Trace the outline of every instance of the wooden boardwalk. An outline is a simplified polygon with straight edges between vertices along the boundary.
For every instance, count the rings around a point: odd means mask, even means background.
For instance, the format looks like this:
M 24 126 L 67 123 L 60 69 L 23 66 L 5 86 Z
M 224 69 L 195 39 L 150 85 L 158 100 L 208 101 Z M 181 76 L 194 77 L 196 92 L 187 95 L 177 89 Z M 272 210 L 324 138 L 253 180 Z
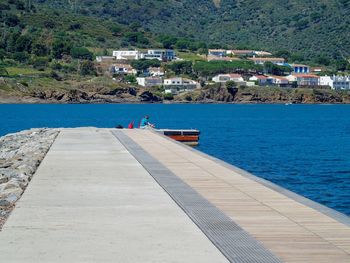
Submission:
M 0 262 L 174 262 L 208 262 L 270 263 L 275 262 L 336 263 L 350 263 L 350 218 L 285 190 L 220 161 L 151 131 L 143 130 L 116 130 L 89 128 L 63 129 L 37 171 L 32 181 L 0 233 Z
M 126 134 L 146 151 L 228 216 L 250 234 L 281 259 L 286 262 L 303 262 L 307 263 L 314 262 L 350 262 L 350 227 L 346 222 L 350 222 L 349 218 L 340 216 L 334 211 L 334 217 L 321 212 L 317 208 L 313 208 L 285 195 L 246 176 L 238 169 L 234 169 L 203 154 L 199 153 L 152 132 L 148 131 L 128 130 Z

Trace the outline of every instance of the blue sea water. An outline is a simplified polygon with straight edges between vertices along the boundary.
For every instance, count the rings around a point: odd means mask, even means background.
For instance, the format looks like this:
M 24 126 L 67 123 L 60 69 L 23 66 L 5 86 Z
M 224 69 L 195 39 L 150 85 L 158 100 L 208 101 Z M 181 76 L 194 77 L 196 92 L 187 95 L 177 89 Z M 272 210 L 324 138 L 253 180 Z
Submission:
M 279 185 L 350 216 L 350 105 L 255 105 L 209 104 L 163 105 L 159 104 L 133 105 L 112 104 L 104 105 L 17 105 L 0 105 L 0 136 L 5 134 L 35 127 L 77 127 L 81 126 L 114 127 L 118 124 L 125 126 L 133 119 L 136 124 L 145 113 L 150 115 L 153 122 L 160 128 L 198 128 L 201 132 L 200 145 L 198 149 L 275 183 Z

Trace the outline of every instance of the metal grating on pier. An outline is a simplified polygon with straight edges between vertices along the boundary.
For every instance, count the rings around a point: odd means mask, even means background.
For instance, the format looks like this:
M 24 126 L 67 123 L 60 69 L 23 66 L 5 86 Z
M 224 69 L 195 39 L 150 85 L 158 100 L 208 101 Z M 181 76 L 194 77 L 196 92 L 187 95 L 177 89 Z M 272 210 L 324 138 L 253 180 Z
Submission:
M 263 263 L 275 263 L 283 261 L 279 259 L 254 238 L 251 236 L 229 217 L 225 214 L 172 172 L 143 149 L 122 131 L 112 131 L 115 136 L 139 162 L 157 182 L 183 210 L 220 251 L 223 253 L 230 262 L 245 263 L 252 263 L 256 262 Z

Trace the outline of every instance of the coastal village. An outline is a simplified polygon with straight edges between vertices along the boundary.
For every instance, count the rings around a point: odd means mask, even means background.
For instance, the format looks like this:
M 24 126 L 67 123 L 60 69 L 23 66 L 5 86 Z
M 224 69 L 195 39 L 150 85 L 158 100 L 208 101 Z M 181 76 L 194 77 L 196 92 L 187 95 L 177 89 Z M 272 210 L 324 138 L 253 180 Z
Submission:
M 288 63 L 285 58 L 279 57 L 273 57 L 272 53 L 266 51 L 244 50 L 209 49 L 207 54 L 203 55 L 195 54 L 204 61 L 222 61 L 226 62 L 241 61 L 253 62 L 254 65 L 261 66 L 261 69 L 242 70 L 236 69 L 231 72 L 224 70 L 215 75 L 210 75 L 200 78 L 192 78 L 185 74 L 176 75 L 167 71 L 167 65 L 187 61 L 183 58 L 179 58 L 174 50 L 170 49 L 150 49 L 145 51 L 137 50 L 116 50 L 112 52 L 112 56 L 97 56 L 96 61 L 99 72 L 110 76 L 116 81 L 120 81 L 122 77 L 129 76 L 128 80 L 144 87 L 160 87 L 165 94 L 170 94 L 175 95 L 184 92 L 199 89 L 204 86 L 217 84 L 216 83 L 239 87 L 248 87 L 255 86 L 264 87 L 275 86 L 289 88 L 311 88 L 341 90 L 350 90 L 350 76 L 336 75 L 328 75 L 324 73 L 326 71 L 324 67 L 314 67 L 303 64 Z M 141 70 L 133 67 L 133 61 L 147 61 L 145 60 L 159 61 L 156 66 L 145 67 Z M 269 73 L 266 67 L 277 69 Z M 279 74 L 269 74 L 277 71 Z

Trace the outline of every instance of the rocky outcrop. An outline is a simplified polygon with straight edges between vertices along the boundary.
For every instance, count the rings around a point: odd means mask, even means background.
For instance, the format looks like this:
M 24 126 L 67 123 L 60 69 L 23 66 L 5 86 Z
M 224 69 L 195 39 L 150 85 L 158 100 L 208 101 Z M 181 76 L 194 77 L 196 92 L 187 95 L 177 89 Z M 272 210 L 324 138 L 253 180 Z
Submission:
M 174 100 L 177 102 L 187 102 L 210 103 L 220 102 L 225 103 L 296 103 L 300 104 L 323 103 L 350 103 L 350 91 L 337 91 L 326 89 L 290 88 L 268 87 L 252 87 L 226 88 L 225 85 L 211 85 L 199 90 L 175 96 Z
M 211 85 L 189 92 L 182 93 L 174 96 L 169 99 L 157 88 L 134 86 L 127 84 L 123 84 L 123 86 L 114 86 L 110 87 L 101 85 L 89 85 L 85 83 L 69 89 L 39 88 L 32 89 L 29 91 L 16 91 L 16 93 L 8 94 L 0 89 L 0 103 L 12 103 L 16 102 L 27 103 L 164 103 L 218 103 L 299 103 L 307 104 L 316 103 L 350 103 L 350 91 L 336 91 L 327 89 L 297 88 L 261 87 L 228 87 L 224 84 L 217 84 Z
M 18 133 L 10 134 L 0 138 L 0 229 L 13 208 L 16 202 L 21 196 L 34 174 L 37 168 L 47 152 L 57 135 L 59 131 L 55 129 L 32 129 L 27 131 L 23 131 Z

